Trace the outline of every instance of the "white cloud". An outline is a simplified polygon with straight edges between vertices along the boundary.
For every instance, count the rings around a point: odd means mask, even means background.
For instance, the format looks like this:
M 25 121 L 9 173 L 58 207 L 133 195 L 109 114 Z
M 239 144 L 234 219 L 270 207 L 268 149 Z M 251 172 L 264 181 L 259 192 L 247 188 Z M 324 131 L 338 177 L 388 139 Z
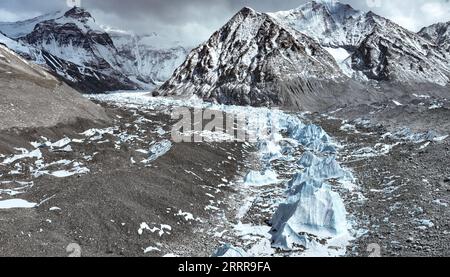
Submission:
M 146 33 L 157 32 L 177 39 L 191 45 L 198 44 L 205 40 L 215 31 L 230 19 L 232 15 L 244 6 L 249 6 L 261 11 L 275 11 L 296 8 L 308 0 L 164 0 L 110 0 L 106 1 L 90 0 L 82 0 L 82 5 L 91 12 L 99 23 L 120 29 L 132 30 L 138 33 Z M 450 21 L 450 1 L 444 0 L 340 0 L 366 12 L 371 10 L 380 15 L 386 17 L 403 26 L 413 31 L 417 31 L 424 27 L 437 22 Z M 55 10 L 67 8 L 65 0 L 48 0 L 44 1 L 26 0 L 0 0 L 0 21 L 11 21 L 30 18 L 30 14 L 36 15 Z
M 420 8 L 420 9 L 424 16 L 424 18 L 432 19 L 435 21 L 450 21 L 450 6 L 449 2 L 431 2 L 423 4 Z
M 20 20 L 23 18 L 23 15 L 19 14 L 15 12 L 13 12 L 6 10 L 0 8 L 0 21 L 8 22 Z

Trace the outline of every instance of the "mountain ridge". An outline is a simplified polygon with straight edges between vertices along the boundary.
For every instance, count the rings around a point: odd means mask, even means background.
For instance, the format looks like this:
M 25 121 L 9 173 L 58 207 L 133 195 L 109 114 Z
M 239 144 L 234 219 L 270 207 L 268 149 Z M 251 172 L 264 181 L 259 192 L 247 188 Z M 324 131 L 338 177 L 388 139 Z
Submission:
M 450 21 L 446 22 L 443 22 L 437 23 L 427 27 L 422 28 L 420 32 L 418 34 L 424 38 L 430 41 L 443 48 L 446 52 L 450 52 Z
M 75 7 L 65 12 L 55 12 L 28 20 L 14 23 L 0 23 L 0 30 L 6 30 L 11 35 L 10 39 L 18 43 L 11 43 L 9 47 L 28 59 L 52 69 L 58 76 L 75 88 L 86 93 L 99 93 L 107 91 L 123 90 L 152 89 L 158 84 L 166 80 L 187 53 L 186 49 L 180 46 L 166 49 L 144 43 L 135 44 L 131 43 L 123 47 L 130 51 L 133 55 L 118 50 L 112 35 L 99 25 L 88 11 L 82 8 Z M 156 69 L 160 65 L 165 68 L 165 72 L 160 74 Z M 16 47 L 20 44 L 25 47 Z
M 367 78 L 379 81 L 395 79 L 403 81 L 422 82 L 428 81 L 444 86 L 450 83 L 450 64 L 445 56 L 434 45 L 417 34 L 408 30 L 389 20 L 370 11 L 366 13 L 354 9 L 349 5 L 337 1 L 327 2 L 311 1 L 293 10 L 269 14 L 282 23 L 317 39 L 323 47 L 343 48 L 349 50 L 352 60 L 353 69 L 363 73 Z M 402 58 L 406 55 L 410 56 L 409 61 Z M 398 61 L 404 59 L 401 64 L 392 65 Z M 428 74 L 423 71 L 424 67 L 430 70 Z M 435 66 L 439 70 L 432 70 Z M 406 51 L 401 51 L 406 46 Z M 415 68 L 410 68 L 412 63 Z M 385 53 L 387 49 L 389 56 Z M 433 78 L 434 74 L 438 77 Z
M 417 90 L 431 90 L 430 94 L 448 95 L 450 78 L 450 57 L 431 42 L 391 21 L 372 12 L 365 13 L 355 10 L 349 5 L 334 2 L 319 2 L 313 1 L 293 10 L 274 13 L 259 13 L 247 6 L 233 16 L 231 20 L 212 35 L 208 41 L 192 51 L 185 63 L 179 67 L 168 81 L 153 92 L 153 95 L 190 95 L 195 94 L 206 100 L 224 104 L 257 105 L 295 106 L 301 109 L 317 109 L 338 104 L 348 104 L 375 100 L 380 101 L 395 97 L 408 97 Z M 255 30 L 264 30 L 269 40 L 275 41 L 284 31 L 296 45 L 306 42 L 313 47 L 322 59 L 330 61 L 332 69 L 315 75 L 301 74 L 314 71 L 309 68 L 303 72 L 302 64 L 311 57 L 311 53 L 290 52 L 281 44 L 274 47 L 281 53 L 274 62 L 264 45 L 259 44 L 264 36 L 255 36 Z M 263 73 L 272 73 L 270 82 L 264 82 Z M 295 66 L 291 67 L 282 61 L 286 55 Z M 239 79 L 229 73 L 240 72 L 245 78 Z M 236 20 L 251 16 L 257 19 L 252 21 Z M 262 22 L 272 22 L 264 28 L 264 24 L 255 23 L 258 19 Z M 248 62 L 243 65 L 241 57 L 247 57 Z M 313 64 L 319 69 L 323 63 Z M 236 33 L 241 35 L 240 39 L 234 38 Z M 337 36 L 326 38 L 330 33 Z M 332 76 L 339 76 L 336 81 Z M 324 85 L 324 78 L 328 84 Z M 222 61 L 223 67 L 219 66 Z

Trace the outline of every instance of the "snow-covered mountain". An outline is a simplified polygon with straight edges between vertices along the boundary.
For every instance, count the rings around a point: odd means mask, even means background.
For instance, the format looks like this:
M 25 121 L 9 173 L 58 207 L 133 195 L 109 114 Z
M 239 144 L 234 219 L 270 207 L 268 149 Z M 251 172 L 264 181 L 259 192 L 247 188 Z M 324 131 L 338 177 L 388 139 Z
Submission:
M 181 46 L 181 43 L 155 33 L 144 35 L 137 35 L 132 32 L 112 29 L 104 27 L 107 32 L 110 36 L 119 52 L 123 70 L 130 77 L 135 80 L 149 84 L 161 84 L 170 78 L 176 68 L 182 64 L 189 52 L 188 48 Z
M 79 8 L 73 8 L 65 13 L 60 17 L 43 21 L 36 24 L 32 32 L 23 37 L 17 38 L 19 42 L 29 45 L 41 51 L 46 64 L 75 87 L 87 92 L 92 92 L 121 89 L 136 89 L 140 87 L 131 81 L 121 70 L 121 65 L 118 59 L 118 52 L 108 34 L 99 26 L 88 12 Z
M 419 89 L 437 87 L 438 92 L 445 91 L 450 82 L 450 55 L 435 44 L 385 18 L 370 12 L 365 13 L 354 9 L 350 6 L 336 1 L 312 1 L 294 10 L 271 13 L 259 13 L 246 7 L 237 14 L 205 43 L 191 53 L 181 67 L 177 69 L 171 79 L 153 93 L 155 95 L 186 95 L 194 94 L 223 103 L 259 105 L 273 104 L 287 106 L 305 107 L 304 103 L 322 102 L 322 106 L 345 102 L 366 100 L 374 96 L 378 100 L 391 97 L 395 94 L 408 94 L 411 87 Z M 365 91 L 361 90 L 362 86 L 368 87 Z
M 450 52 L 450 21 L 445 23 L 440 23 L 434 24 L 428 27 L 423 28 L 419 33 L 422 37 L 431 41 L 442 48 L 448 53 Z
M 332 47 L 354 46 L 359 44 L 364 39 L 366 35 L 370 33 L 373 26 L 373 22 L 366 22 L 365 13 L 354 9 L 349 5 L 333 1 L 311 1 L 295 9 L 268 14 L 279 21 L 279 22 L 291 27 L 319 41 L 321 45 Z
M 195 94 L 205 99 L 227 104 L 260 105 L 284 104 L 292 101 L 291 96 L 293 92 L 292 87 L 296 87 L 297 93 L 306 93 L 313 90 L 318 83 L 327 82 L 343 82 L 347 79 L 342 73 L 331 55 L 312 39 L 290 28 L 285 28 L 268 15 L 263 13 L 259 13 L 250 8 L 243 8 L 223 27 L 212 35 L 209 40 L 191 52 L 186 61 L 176 71 L 170 80 L 153 93 L 157 95 L 186 95 Z
M 354 9 L 349 5 L 334 1 L 313 1 L 293 10 L 269 14 L 283 24 L 291 27 L 317 40 L 323 47 L 327 47 L 339 62 L 346 72 L 353 77 L 364 76 L 369 79 L 386 81 L 432 83 L 444 86 L 450 83 L 450 56 L 430 42 L 387 19 L 370 12 L 365 13 Z M 343 58 L 344 53 L 347 52 L 347 59 Z
M 166 80 L 178 65 L 182 63 L 187 54 L 185 49 L 175 44 L 169 47 L 158 48 L 158 44 L 151 44 L 156 41 L 146 41 L 144 36 L 131 36 L 125 33 L 118 33 L 99 25 L 88 11 L 76 7 L 66 12 L 56 12 L 28 20 L 14 23 L 0 23 L 0 29 L 9 39 L 9 47 L 27 58 L 50 68 L 72 86 L 84 92 L 93 93 L 115 90 L 149 89 Z

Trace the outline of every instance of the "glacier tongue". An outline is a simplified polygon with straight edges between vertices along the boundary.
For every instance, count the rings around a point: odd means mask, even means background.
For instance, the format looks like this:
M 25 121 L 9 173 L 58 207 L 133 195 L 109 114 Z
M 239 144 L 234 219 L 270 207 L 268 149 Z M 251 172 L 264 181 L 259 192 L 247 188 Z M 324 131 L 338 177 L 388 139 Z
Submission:
M 339 165 L 335 155 L 337 147 L 323 129 L 315 125 L 304 125 L 291 118 L 281 122 L 289 136 L 308 149 L 297 163 L 304 169 L 298 172 L 287 184 L 287 199 L 285 203 L 280 204 L 271 221 L 272 246 L 286 250 L 296 250 L 299 246 L 303 249 L 316 248 L 320 246 L 318 241 L 327 238 L 331 238 L 348 234 L 346 215 L 347 213 L 343 201 L 337 192 L 333 191 L 331 186 L 327 181 L 333 179 L 344 181 L 353 181 L 353 176 Z
M 272 170 L 267 170 L 263 172 L 252 171 L 247 174 L 244 180 L 245 184 L 251 186 L 264 186 L 273 184 L 279 182 L 277 173 Z
M 260 206 L 254 206 L 261 214 L 270 213 L 272 228 L 262 225 L 244 224 L 246 212 L 238 217 L 239 222 L 228 222 L 235 229 L 231 231 L 227 229 L 234 244 L 245 249 L 251 256 L 264 256 L 277 255 L 275 249 L 292 250 L 289 255 L 315 256 L 328 255 L 336 256 L 345 254 L 346 248 L 351 237 L 348 230 L 347 213 L 341 196 L 332 188 L 353 180 L 352 174 L 340 166 L 336 158 L 338 146 L 328 134 L 319 126 L 303 123 L 300 116 L 266 108 L 241 107 L 212 104 L 196 100 L 191 102 L 157 97 L 148 97 L 143 94 L 110 94 L 92 97 L 104 101 L 111 101 L 136 106 L 143 105 L 155 107 L 168 106 L 185 106 L 222 111 L 226 113 L 251 118 L 264 119 L 266 128 L 260 128 L 260 122 L 248 121 L 244 128 L 248 131 L 256 131 L 257 139 L 255 143 L 259 150 L 257 156 L 260 161 L 262 171 L 250 171 L 241 181 L 233 184 L 241 191 L 243 198 L 236 199 L 238 207 L 247 206 L 252 207 L 255 197 L 261 199 Z M 164 153 L 170 150 L 170 142 L 157 144 L 149 151 L 153 154 Z M 243 253 L 230 246 L 219 249 L 218 256 L 229 255 L 239 255 Z M 277 187 L 286 175 L 290 176 L 295 174 L 282 190 Z M 296 153 L 300 149 L 304 151 L 301 157 Z

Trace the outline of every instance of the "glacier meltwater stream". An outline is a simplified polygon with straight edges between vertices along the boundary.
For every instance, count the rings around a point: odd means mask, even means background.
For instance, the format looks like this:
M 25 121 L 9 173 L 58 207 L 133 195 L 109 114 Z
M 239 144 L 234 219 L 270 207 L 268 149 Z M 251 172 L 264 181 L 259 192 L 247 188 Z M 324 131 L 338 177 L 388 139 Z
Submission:
M 250 120 L 246 121 L 245 128 L 250 132 L 256 132 L 256 142 L 251 144 L 256 150 L 255 155 L 258 167 L 233 181 L 237 194 L 229 203 L 231 210 L 235 209 L 234 218 L 226 217 L 222 220 L 228 221 L 221 230 L 214 230 L 211 235 L 221 237 L 223 233 L 228 233 L 227 239 L 223 239 L 223 246 L 213 255 L 220 256 L 343 256 L 351 238 L 351 225 L 348 220 L 344 202 L 339 193 L 354 184 L 353 174 L 341 167 L 337 160 L 339 145 L 319 126 L 304 123 L 300 114 L 291 114 L 275 109 L 218 105 L 204 102 L 195 98 L 187 100 L 176 100 L 167 98 L 151 97 L 141 93 L 115 93 L 113 94 L 90 96 L 94 100 L 111 103 L 125 107 L 143 108 L 150 109 L 166 106 L 171 110 L 176 107 L 183 107 L 216 110 L 229 114 L 235 114 L 249 119 L 258 118 L 258 126 Z M 269 213 L 266 224 L 242 223 L 243 219 L 250 217 L 249 212 L 258 201 L 266 201 L 255 206 L 257 210 L 253 212 L 254 216 Z M 218 141 L 224 136 L 214 136 Z M 260 125 L 261 120 L 265 121 L 265 126 Z M 268 199 L 260 196 L 269 194 Z

